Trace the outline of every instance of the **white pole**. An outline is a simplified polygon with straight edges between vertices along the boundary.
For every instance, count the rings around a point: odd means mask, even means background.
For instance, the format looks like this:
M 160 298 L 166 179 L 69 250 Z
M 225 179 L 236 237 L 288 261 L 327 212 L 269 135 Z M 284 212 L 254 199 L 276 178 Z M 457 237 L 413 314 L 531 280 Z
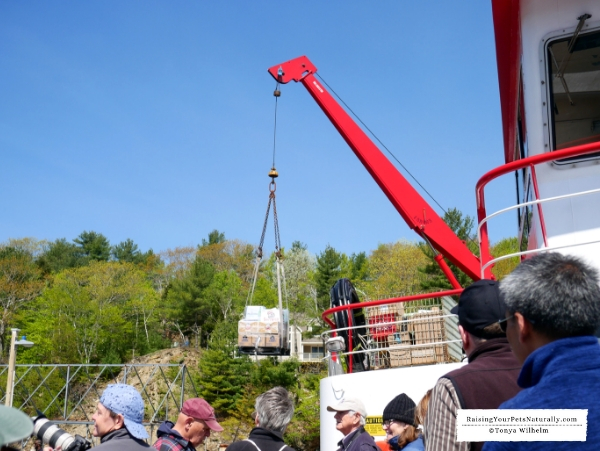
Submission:
M 11 408 L 13 403 L 14 385 L 14 377 L 16 358 L 16 340 L 19 329 L 13 328 L 11 331 L 11 341 L 9 353 L 9 361 L 7 383 L 6 396 L 5 401 L 5 405 Z
M 277 256 L 276 261 L 277 284 L 278 294 L 279 318 L 279 330 L 280 348 L 283 348 L 284 342 L 283 333 L 284 335 L 283 320 L 282 297 L 281 283 L 280 272 L 281 274 L 281 269 L 279 257 Z

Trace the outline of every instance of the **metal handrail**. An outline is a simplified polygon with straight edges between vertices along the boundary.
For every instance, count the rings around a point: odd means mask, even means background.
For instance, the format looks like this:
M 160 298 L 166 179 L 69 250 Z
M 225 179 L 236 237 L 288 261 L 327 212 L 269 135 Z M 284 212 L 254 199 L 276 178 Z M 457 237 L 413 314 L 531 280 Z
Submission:
M 456 289 L 438 292 L 424 293 L 414 295 L 362 302 L 356 303 L 330 308 L 322 313 L 322 319 L 330 325 L 333 330 L 337 326 L 327 317 L 333 314 L 346 310 L 351 310 L 361 308 L 376 307 L 376 306 L 402 303 L 419 300 L 433 298 L 440 298 L 446 296 L 453 296 L 460 295 L 464 289 L 460 288 L 461 289 Z
M 531 156 L 505 164 L 489 171 L 480 178 L 476 185 L 476 193 L 478 225 L 487 217 L 485 205 L 485 188 L 489 182 L 499 177 L 526 167 L 529 167 L 532 172 L 532 177 L 534 192 L 536 197 L 536 201 L 539 200 L 539 193 L 537 185 L 537 178 L 535 174 L 535 166 L 544 163 L 588 154 L 600 151 L 600 142 L 591 143 Z M 482 268 L 486 267 L 482 272 L 482 277 L 491 278 L 491 269 L 488 264 L 491 259 L 489 239 L 486 222 L 479 228 L 480 232 L 479 236 L 480 258 Z M 543 214 L 540 203 L 537 203 L 538 210 L 540 217 L 543 237 L 545 245 L 547 246 L 547 240 L 543 218 Z
M 583 242 L 573 243 L 562 245 L 552 246 L 524 251 L 517 252 L 510 254 L 505 255 L 491 260 L 482 267 L 482 274 L 484 269 L 491 266 L 497 262 L 503 260 L 515 257 L 530 255 L 538 253 L 570 248 L 582 246 L 592 244 L 600 243 L 600 239 L 596 240 L 592 240 Z
M 330 325 L 331 330 L 323 333 L 322 338 L 329 335 L 336 336 L 339 332 L 348 331 L 348 341 L 345 353 L 337 353 L 343 356 L 377 351 L 376 349 L 362 350 L 354 351 L 353 334 L 349 331 L 359 328 L 367 328 L 382 327 L 393 324 L 423 321 L 420 319 L 411 319 L 401 320 L 389 323 L 376 323 L 357 326 L 353 326 L 353 315 L 350 314 L 352 310 L 386 305 L 386 306 L 425 299 L 440 298 L 447 296 L 456 296 L 461 295 L 463 288 L 430 293 L 423 293 L 415 295 L 393 298 L 349 304 L 327 309 L 322 315 L 323 320 Z M 348 319 L 348 327 L 342 328 L 336 328 L 336 326 L 329 316 L 339 312 L 345 312 Z M 352 359 L 348 359 L 348 372 L 352 374 L 353 366 Z M 454 339 L 443 343 L 452 343 L 456 342 Z M 440 318 L 444 318 L 449 315 L 440 315 Z M 431 343 L 424 346 L 431 346 Z
M 336 325 L 330 320 L 328 316 L 338 312 L 346 311 L 349 327 L 352 327 L 353 315 L 350 314 L 352 310 L 365 307 L 374 307 L 382 305 L 396 304 L 424 299 L 448 296 L 461 295 L 463 288 L 445 291 L 430 293 L 424 293 L 415 295 L 371 301 L 349 304 L 332 308 L 329 309 L 322 313 L 322 319 L 330 325 L 331 329 L 336 329 Z M 353 348 L 353 341 L 352 334 L 348 334 L 348 338 L 347 349 L 352 350 Z M 352 358 L 349 361 L 349 371 L 351 374 L 353 367 Z
M 481 242 L 481 230 L 487 223 L 491 219 L 512 210 L 514 210 L 531 205 L 537 205 L 548 202 L 593 194 L 600 193 L 600 188 L 597 189 L 589 190 L 546 198 L 544 199 L 539 199 L 518 204 L 499 210 L 485 217 L 479 224 L 477 230 L 478 241 Z M 481 273 L 481 277 L 484 278 L 485 270 L 489 267 L 493 266 L 496 262 L 514 257 L 523 256 L 543 251 L 547 251 L 579 246 L 599 242 L 600 240 L 592 240 L 592 241 L 556 246 L 549 246 L 546 244 L 544 248 L 517 252 L 494 258 L 485 263 L 482 262 Z

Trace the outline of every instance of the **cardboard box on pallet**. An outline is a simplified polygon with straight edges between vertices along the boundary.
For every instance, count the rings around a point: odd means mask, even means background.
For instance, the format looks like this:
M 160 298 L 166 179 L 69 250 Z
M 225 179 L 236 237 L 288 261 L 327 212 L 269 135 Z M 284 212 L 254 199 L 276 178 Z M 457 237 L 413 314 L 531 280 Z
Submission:
M 431 364 L 437 362 L 436 355 L 436 351 L 433 346 L 431 347 L 411 349 L 411 360 L 413 365 Z
M 394 314 L 399 318 L 403 317 L 404 313 L 404 307 L 402 303 L 395 304 L 391 304 L 380 306 L 365 308 L 365 315 L 367 319 L 373 316 L 388 314 Z
M 412 343 L 412 338 L 409 332 L 397 332 L 388 336 L 388 344 L 389 346 L 402 344 L 403 345 L 411 345 Z
M 266 309 L 262 306 L 246 306 L 244 310 L 244 320 L 257 322 L 261 320 Z
M 272 348 L 277 348 L 281 347 L 279 334 L 262 334 L 261 337 L 262 339 L 260 343 L 259 342 L 259 347 Z
M 254 347 L 256 342 L 257 337 L 258 338 L 257 334 L 239 334 L 238 337 L 238 346 L 241 347 Z
M 238 335 L 238 346 L 243 347 L 256 347 L 258 341 L 258 348 L 277 348 L 281 347 L 279 334 L 261 334 L 258 333 L 254 334 L 242 334 Z
M 395 350 L 390 347 L 389 353 L 390 367 L 394 367 L 409 366 L 412 364 L 411 353 L 411 349 L 401 349 Z
M 257 323 L 257 329 L 258 333 L 265 334 L 278 334 L 279 332 L 279 322 L 275 321 L 261 321 Z
M 254 321 L 240 320 L 238 323 L 238 335 L 250 334 L 254 334 L 259 332 L 258 327 L 258 322 Z

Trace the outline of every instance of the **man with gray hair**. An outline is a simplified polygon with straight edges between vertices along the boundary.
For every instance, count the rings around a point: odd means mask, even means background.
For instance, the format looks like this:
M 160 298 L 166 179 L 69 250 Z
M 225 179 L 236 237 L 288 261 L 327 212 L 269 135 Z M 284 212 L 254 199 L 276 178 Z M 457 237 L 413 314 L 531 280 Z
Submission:
M 484 451 L 508 450 L 597 450 L 600 442 L 600 347 L 594 333 L 600 323 L 600 292 L 598 271 L 578 258 L 555 253 L 543 253 L 524 261 L 499 284 L 507 308 L 505 318 L 499 322 L 505 331 L 513 352 L 519 361 L 523 363 L 518 382 L 523 389 L 518 395 L 502 404 L 499 409 L 588 409 L 586 442 L 487 442 L 484 446 Z
M 294 404 L 287 390 L 282 387 L 276 387 L 258 396 L 255 402 L 255 411 L 253 415 L 255 426 L 251 431 L 248 439 L 241 441 L 232 443 L 227 449 L 227 451 L 282 451 L 286 448 L 290 451 L 294 451 L 284 443 L 283 436 L 287 426 L 291 420 L 294 412 Z
M 338 451 L 380 451 L 374 440 L 364 428 L 367 413 L 364 404 L 359 399 L 352 397 L 345 397 L 336 405 L 327 407 L 328 412 L 336 412 L 334 417 L 336 421 L 336 429 L 344 435 L 344 438 L 338 442 Z

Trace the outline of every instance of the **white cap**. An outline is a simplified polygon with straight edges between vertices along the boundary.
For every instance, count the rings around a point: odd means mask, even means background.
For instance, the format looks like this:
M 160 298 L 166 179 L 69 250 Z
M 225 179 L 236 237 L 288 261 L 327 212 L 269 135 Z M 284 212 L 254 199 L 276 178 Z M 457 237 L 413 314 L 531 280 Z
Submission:
M 352 410 L 361 414 L 361 416 L 366 417 L 367 415 L 366 409 L 363 403 L 359 399 L 352 397 L 347 397 L 339 401 L 341 402 L 334 406 L 328 406 L 326 411 L 333 412 L 348 411 Z

